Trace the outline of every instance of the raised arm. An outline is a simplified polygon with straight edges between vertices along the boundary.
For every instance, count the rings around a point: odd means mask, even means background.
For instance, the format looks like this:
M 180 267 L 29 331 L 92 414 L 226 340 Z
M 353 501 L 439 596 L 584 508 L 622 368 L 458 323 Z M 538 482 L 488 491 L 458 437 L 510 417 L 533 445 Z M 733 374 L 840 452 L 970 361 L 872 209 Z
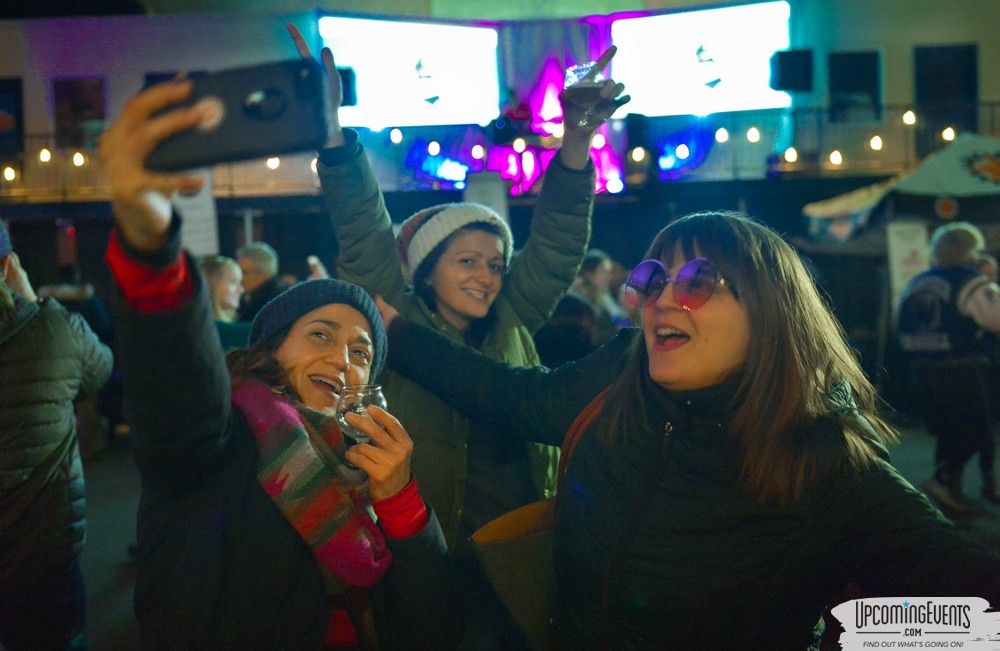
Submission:
M 400 301 L 405 288 L 390 218 L 376 178 L 355 131 L 342 129 L 339 119 L 339 107 L 342 101 L 342 89 L 333 54 L 328 47 L 321 50 L 321 59 L 327 74 L 331 96 L 330 135 L 325 147 L 319 154 L 317 169 L 325 202 L 340 249 L 336 274 L 338 278 L 357 284 L 373 295 L 380 294 L 392 301 Z M 312 59 L 312 51 L 295 25 L 288 25 L 288 30 L 301 57 Z
M 201 116 L 197 109 L 177 109 L 158 114 L 190 94 L 189 81 L 160 83 L 130 100 L 117 120 L 101 138 L 100 157 L 111 184 L 115 229 L 106 255 L 118 288 L 113 303 L 116 340 L 129 420 L 132 427 L 137 462 L 145 480 L 172 490 L 192 489 L 227 458 L 225 428 L 230 415 L 229 378 L 212 318 L 208 298 L 195 264 L 180 253 L 179 221 L 173 216 L 167 196 L 178 190 L 200 188 L 201 180 L 181 174 L 156 174 L 145 169 L 143 162 L 158 142 L 172 134 L 196 125 Z
M 624 86 L 609 79 L 598 83 L 592 81 L 599 72 L 608 65 L 617 50 L 612 46 L 601 57 L 583 80 L 590 92 L 578 92 L 581 86 L 570 86 L 560 94 L 564 112 L 564 133 L 560 149 L 547 168 L 531 223 L 530 235 L 521 252 L 517 255 L 505 280 L 501 306 L 508 305 L 531 332 L 538 330 L 548 319 L 555 307 L 575 278 L 589 241 L 595 189 L 595 169 L 590 157 L 591 144 L 595 132 L 620 107 L 630 100 L 628 95 L 623 96 Z

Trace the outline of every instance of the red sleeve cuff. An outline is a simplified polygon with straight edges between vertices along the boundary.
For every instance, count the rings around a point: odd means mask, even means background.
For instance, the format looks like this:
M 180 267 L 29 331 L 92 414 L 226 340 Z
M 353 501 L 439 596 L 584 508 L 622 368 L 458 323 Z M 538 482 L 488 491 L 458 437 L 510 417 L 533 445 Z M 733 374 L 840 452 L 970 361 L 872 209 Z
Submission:
M 112 231 L 106 254 L 106 261 L 128 304 L 140 312 L 153 313 L 164 312 L 176 309 L 190 299 L 194 291 L 193 283 L 182 253 L 164 269 L 156 269 L 145 265 L 133 259 L 126 253 L 119 240 L 117 232 Z
M 383 532 L 389 538 L 403 538 L 415 535 L 427 524 L 429 517 L 426 505 L 420 497 L 415 477 L 411 479 L 406 487 L 394 496 L 376 502 L 372 504 Z

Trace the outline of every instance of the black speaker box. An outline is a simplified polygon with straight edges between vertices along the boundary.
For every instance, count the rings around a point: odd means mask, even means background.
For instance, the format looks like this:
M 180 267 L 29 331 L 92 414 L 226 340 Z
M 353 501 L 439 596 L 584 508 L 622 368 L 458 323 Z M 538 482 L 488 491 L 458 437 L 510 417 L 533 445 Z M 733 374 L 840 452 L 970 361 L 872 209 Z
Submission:
M 337 70 L 341 77 L 341 81 L 343 100 L 341 106 L 357 106 L 356 81 L 356 76 L 353 68 L 345 67 L 338 67 Z
M 774 52 L 770 62 L 771 66 L 770 87 L 776 90 L 799 92 L 807 92 L 813 89 L 813 50 L 805 49 L 803 50 L 790 50 Z

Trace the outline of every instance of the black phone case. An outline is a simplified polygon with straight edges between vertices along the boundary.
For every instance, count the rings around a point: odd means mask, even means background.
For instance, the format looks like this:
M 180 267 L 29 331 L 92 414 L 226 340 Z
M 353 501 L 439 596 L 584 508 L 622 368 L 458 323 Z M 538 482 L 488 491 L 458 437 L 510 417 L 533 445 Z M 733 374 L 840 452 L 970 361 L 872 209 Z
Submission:
M 146 168 L 156 171 L 176 171 L 321 148 L 328 137 L 328 90 L 323 70 L 317 62 L 297 59 L 286 61 L 220 71 L 192 78 L 193 89 L 190 97 L 181 106 L 191 106 L 203 102 L 210 103 L 219 116 L 214 124 L 175 134 L 162 142 L 147 159 Z

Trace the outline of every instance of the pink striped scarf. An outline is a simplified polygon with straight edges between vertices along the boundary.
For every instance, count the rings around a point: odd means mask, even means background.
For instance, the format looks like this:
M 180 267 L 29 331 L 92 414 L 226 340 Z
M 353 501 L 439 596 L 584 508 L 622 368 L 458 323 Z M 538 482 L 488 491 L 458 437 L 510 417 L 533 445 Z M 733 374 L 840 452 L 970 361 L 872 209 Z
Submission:
M 297 409 L 282 396 L 259 381 L 249 381 L 232 391 L 232 403 L 247 417 L 259 450 L 258 481 L 292 526 L 311 548 L 323 574 L 328 594 L 338 594 L 348 587 L 370 588 L 384 575 L 392 561 L 382 534 L 375 523 L 369 497 L 367 475 L 344 461 L 345 446 L 343 437 L 333 418 L 302 406 Z

